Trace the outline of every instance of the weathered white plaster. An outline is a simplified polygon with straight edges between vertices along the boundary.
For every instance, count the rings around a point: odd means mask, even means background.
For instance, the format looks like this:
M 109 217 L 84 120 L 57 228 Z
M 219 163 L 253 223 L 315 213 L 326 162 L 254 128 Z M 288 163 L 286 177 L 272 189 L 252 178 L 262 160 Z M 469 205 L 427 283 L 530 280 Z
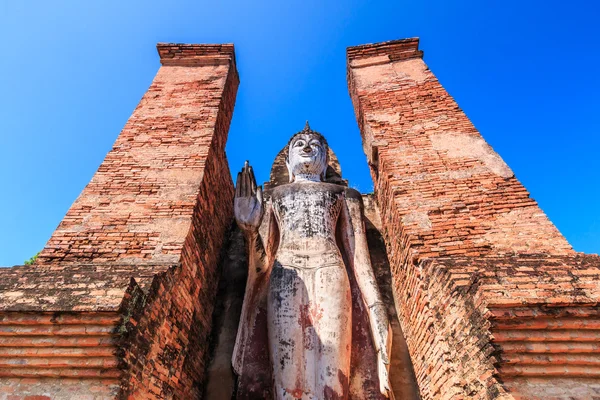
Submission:
M 408 60 L 393 62 L 392 67 L 397 74 L 400 79 L 405 79 L 414 81 L 417 83 L 421 83 L 423 82 L 432 75 L 430 74 L 428 68 L 421 58 L 408 59 Z
M 383 123 L 388 124 L 396 124 L 398 123 L 400 119 L 400 114 L 398 113 L 380 112 L 373 112 L 368 114 L 368 121 Z
M 479 136 L 460 133 L 445 133 L 432 134 L 430 138 L 433 148 L 438 151 L 445 151 L 449 157 L 458 158 L 474 158 L 480 160 L 492 173 L 505 178 L 513 177 L 513 172 L 495 151 Z
M 429 230 L 432 228 L 432 224 L 426 212 L 422 212 L 412 211 L 402 217 L 402 223 L 407 225 L 411 225 L 416 224 L 420 228 L 424 230 Z

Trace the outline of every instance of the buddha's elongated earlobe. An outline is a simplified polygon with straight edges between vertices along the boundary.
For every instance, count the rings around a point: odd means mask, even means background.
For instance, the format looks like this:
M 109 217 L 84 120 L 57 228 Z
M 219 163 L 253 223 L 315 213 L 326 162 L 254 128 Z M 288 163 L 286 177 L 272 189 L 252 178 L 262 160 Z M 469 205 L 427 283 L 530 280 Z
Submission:
M 290 183 L 294 181 L 294 175 L 291 167 L 289 161 L 289 157 L 290 156 L 286 157 L 285 161 L 288 172 L 289 177 L 289 181 Z M 289 148 L 288 151 L 289 153 Z
M 329 164 L 329 159 L 328 148 L 325 146 L 323 146 L 323 149 L 325 153 L 325 165 L 321 175 L 321 181 L 324 182 L 326 181 L 326 177 L 327 171 Z

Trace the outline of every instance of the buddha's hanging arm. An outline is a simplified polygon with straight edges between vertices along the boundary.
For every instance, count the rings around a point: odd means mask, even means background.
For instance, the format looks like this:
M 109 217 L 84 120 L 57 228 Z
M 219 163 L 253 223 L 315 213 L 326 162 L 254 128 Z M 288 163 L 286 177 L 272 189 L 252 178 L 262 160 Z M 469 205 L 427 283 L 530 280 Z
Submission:
M 235 191 L 234 212 L 237 224 L 244 234 L 248 252 L 248 276 L 239 327 L 232 357 L 232 366 L 238 375 L 242 373 L 246 343 L 254 325 L 253 321 L 255 317 L 257 305 L 255 299 L 257 298 L 256 293 L 260 289 L 259 278 L 267 269 L 268 262 L 264 245 L 259 233 L 259 229 L 264 215 L 264 208 L 261 188 L 257 187 L 252 167 L 246 162 L 240 173 L 238 173 Z
M 369 319 L 373 341 L 377 351 L 378 363 L 378 371 L 381 393 L 389 397 L 390 387 L 388 374 L 392 337 L 386 307 L 382 300 L 371 264 L 363 218 L 364 214 L 361 194 L 353 189 L 348 189 L 346 193 L 346 204 L 341 215 L 342 221 L 342 236 L 348 238 L 343 242 L 347 248 L 349 261 L 352 264 L 357 282 L 368 310 Z

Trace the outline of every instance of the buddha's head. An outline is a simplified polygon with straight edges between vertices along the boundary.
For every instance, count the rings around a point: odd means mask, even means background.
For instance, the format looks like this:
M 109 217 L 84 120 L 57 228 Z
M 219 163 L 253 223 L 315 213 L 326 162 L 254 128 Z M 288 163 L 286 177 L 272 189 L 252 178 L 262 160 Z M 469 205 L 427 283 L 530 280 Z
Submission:
M 301 131 L 293 135 L 288 145 L 288 153 L 286 159 L 290 182 L 295 181 L 324 181 L 328 163 L 328 145 L 326 140 L 323 135 L 315 131 L 311 130 L 307 120 L 305 128 Z

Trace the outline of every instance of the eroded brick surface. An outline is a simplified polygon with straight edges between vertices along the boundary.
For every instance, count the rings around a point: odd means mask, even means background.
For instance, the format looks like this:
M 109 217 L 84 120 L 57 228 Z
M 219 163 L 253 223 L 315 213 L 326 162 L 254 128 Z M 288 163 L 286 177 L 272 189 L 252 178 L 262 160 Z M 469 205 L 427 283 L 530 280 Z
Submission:
M 422 60 L 417 38 L 348 48 L 348 70 L 349 88 L 374 181 L 393 278 L 394 294 L 422 398 L 526 398 L 545 384 L 548 390 L 539 394 L 540 398 L 583 398 L 597 390 L 594 386 L 574 390 L 590 380 L 600 362 L 593 356 L 571 355 L 580 348 L 597 349 L 600 332 L 595 330 L 595 316 L 598 309 L 598 256 L 578 256 L 515 177 L 510 169 L 485 141 Z M 588 327 L 587 333 L 578 333 L 581 326 Z M 551 383 L 560 376 L 562 385 Z
M 215 158 L 215 162 L 207 166 L 205 178 L 201 191 L 202 195 L 193 222 L 190 235 L 183 250 L 181 266 L 169 270 L 156 278 L 145 301 L 132 306 L 133 317 L 127 327 L 129 333 L 124 340 L 126 353 L 125 360 L 130 367 L 123 382 L 125 394 L 137 398 L 166 398 L 187 399 L 198 398 L 201 393 L 200 383 L 203 379 L 208 346 L 208 336 L 211 330 L 212 315 L 218 280 L 217 266 L 219 262 L 220 252 L 232 221 L 233 190 L 225 158 L 219 160 Z M 224 183 L 229 183 L 228 190 L 214 190 L 217 186 L 223 189 Z
M 379 212 L 374 195 L 362 195 L 365 215 L 365 225 L 371 261 L 383 300 L 387 307 L 393 334 L 390 370 L 390 381 L 395 399 L 412 400 L 419 400 L 419 393 L 413 368 L 408 351 L 405 337 L 399 324 L 397 310 L 392 288 L 392 278 L 385 244 L 381 232 L 382 226 Z
M 397 234 L 410 242 L 410 248 L 423 256 L 474 255 L 546 252 L 567 254 L 572 251 L 570 245 L 549 220 L 499 156 L 489 146 L 421 59 L 415 39 L 386 45 L 400 48 L 404 57 L 413 57 L 394 61 L 393 53 L 385 63 L 368 64 L 370 47 L 349 49 L 349 84 L 364 142 L 365 149 L 370 158 L 384 221 L 396 219 L 393 224 L 404 231 Z
M 136 284 L 144 288 L 148 286 L 155 274 L 167 269 L 169 265 L 156 264 L 144 265 L 95 264 L 67 264 L 58 263 L 54 265 L 26 266 L 18 266 L 0 269 L 0 312 L 32 312 L 117 311 L 122 303 L 123 297 L 130 284 L 131 279 L 135 280 Z
M 119 389 L 118 381 L 107 379 L 98 380 L 84 379 L 55 378 L 34 377 L 30 378 L 17 379 L 7 378 L 0 378 L 0 400 L 107 400 L 113 399 L 118 395 Z
M 187 67 L 175 66 L 162 67 L 166 69 L 176 68 L 172 72 L 178 77 L 180 68 L 208 70 L 213 77 L 204 83 L 215 90 L 206 92 L 199 90 L 193 85 L 172 85 L 171 92 L 184 103 L 191 97 L 199 104 L 219 105 L 203 117 L 214 118 L 212 128 L 212 140 L 204 146 L 205 157 L 202 163 L 202 179 L 197 191 L 187 234 L 182 244 L 179 260 L 180 266 L 172 268 L 156 277 L 148 294 L 141 303 L 132 297 L 130 304 L 132 318 L 126 326 L 127 334 L 124 339 L 124 360 L 128 367 L 127 372 L 123 379 L 123 395 L 132 398 L 179 399 L 198 398 L 201 393 L 200 384 L 204 376 L 205 363 L 218 279 L 217 267 L 225 239 L 232 222 L 233 208 L 233 186 L 224 150 L 238 85 L 238 79 L 233 60 L 232 47 L 222 48 L 224 55 L 229 55 L 229 63 L 225 69 L 220 66 L 205 65 L 205 58 L 199 65 L 186 63 Z M 193 82 L 201 78 L 188 71 L 185 75 Z M 224 85 L 216 87 L 211 83 L 225 77 Z M 178 107 L 182 116 L 186 108 Z
M 117 312 L 14 312 L 0 312 L 0 399 L 5 400 L 45 399 L 62 400 L 77 398 L 95 400 L 115 398 L 120 388 L 121 366 L 117 349 L 117 330 L 121 317 Z

